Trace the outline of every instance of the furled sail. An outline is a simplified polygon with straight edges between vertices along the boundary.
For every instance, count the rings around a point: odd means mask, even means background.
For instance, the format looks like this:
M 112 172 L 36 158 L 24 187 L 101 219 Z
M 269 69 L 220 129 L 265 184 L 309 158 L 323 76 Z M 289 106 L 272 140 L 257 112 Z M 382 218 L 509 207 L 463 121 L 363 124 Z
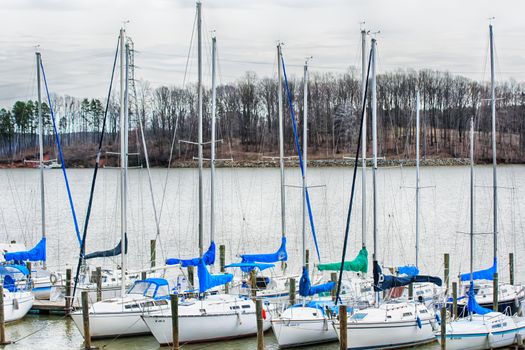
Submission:
M 493 265 L 489 268 L 482 270 L 474 271 L 473 274 L 473 280 L 493 280 L 493 276 L 497 271 L 497 260 L 498 259 L 494 258 Z M 460 277 L 461 281 L 469 281 L 470 279 L 470 273 L 465 273 L 460 275 Z
M 484 315 L 492 311 L 492 310 L 483 307 L 478 304 L 475 298 L 474 289 L 474 285 L 472 281 L 470 283 L 470 287 L 467 293 L 468 300 L 467 304 L 467 308 L 469 312 L 477 314 Z
M 274 253 L 264 254 L 247 254 L 241 255 L 242 263 L 260 262 L 267 263 L 272 263 L 280 261 L 287 261 L 288 256 L 286 249 L 286 237 L 283 236 L 280 248 Z
M 330 282 L 323 284 L 312 286 L 306 267 L 303 267 L 303 270 L 299 286 L 299 294 L 302 296 L 311 296 L 320 293 L 327 292 L 331 290 L 335 287 L 335 282 Z
M 368 254 L 367 250 L 364 246 L 360 251 L 356 258 L 351 261 L 344 262 L 343 266 L 343 270 L 348 271 L 361 272 L 366 273 L 368 270 Z M 317 266 L 318 270 L 323 271 L 339 271 L 341 267 L 341 262 L 333 263 L 320 264 Z
M 433 283 L 439 286 L 443 285 L 442 284 L 442 280 L 438 277 L 422 275 L 411 276 L 401 277 L 397 277 L 389 275 L 383 275 L 382 270 L 377 261 L 374 261 L 373 265 L 374 283 L 374 291 L 384 291 L 392 288 L 399 287 L 407 285 L 411 283 L 423 283 L 428 282 Z
M 194 266 L 198 266 L 199 262 L 200 262 L 201 258 L 184 259 L 174 258 L 169 258 L 165 261 L 167 265 L 172 265 L 181 264 L 182 267 Z M 212 241 L 207 251 L 203 255 L 202 259 L 205 265 L 213 265 L 215 261 L 216 246 L 214 242 Z
M 4 254 L 5 261 L 14 261 L 18 262 L 27 261 L 46 261 L 46 239 L 44 236 L 40 241 L 35 247 L 28 251 L 10 252 Z
M 122 252 L 122 241 L 120 241 L 117 246 L 112 249 L 107 250 L 103 251 L 98 251 L 91 253 L 85 255 L 84 258 L 86 260 L 95 258 L 108 257 L 117 256 L 121 254 Z M 127 254 L 128 245 L 127 234 L 125 236 L 125 253 Z
M 397 272 L 399 275 L 416 276 L 419 274 L 419 270 L 416 266 L 412 265 L 408 265 L 404 266 L 400 266 L 397 268 Z
M 199 292 L 202 293 L 216 286 L 223 285 L 232 281 L 234 276 L 231 274 L 210 274 L 207 269 L 205 263 L 203 259 L 199 259 L 197 264 L 198 268 L 199 288 Z

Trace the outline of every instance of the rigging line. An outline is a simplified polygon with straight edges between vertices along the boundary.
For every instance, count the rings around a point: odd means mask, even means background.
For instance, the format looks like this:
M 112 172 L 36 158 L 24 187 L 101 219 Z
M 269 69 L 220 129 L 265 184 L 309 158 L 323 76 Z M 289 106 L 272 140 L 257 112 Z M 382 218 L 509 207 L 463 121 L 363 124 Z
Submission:
M 288 83 L 284 59 L 284 58 L 281 54 L 281 64 L 282 62 L 284 80 L 288 98 L 289 106 L 294 134 L 294 139 L 298 154 L 301 173 L 302 177 L 305 177 L 304 165 L 302 157 L 302 153 L 301 148 L 299 144 L 297 128 L 296 124 L 291 92 Z M 310 200 L 308 188 L 305 188 L 305 194 L 309 217 L 310 224 L 318 258 L 319 262 L 321 261 L 316 234 L 312 210 Z
M 74 286 L 72 296 L 74 299 L 78 281 L 78 278 L 85 251 L 85 244 L 91 211 L 97 175 L 100 163 L 100 159 L 104 137 L 107 119 L 107 116 L 111 100 L 111 94 L 115 72 L 119 49 L 120 39 L 120 35 L 119 35 L 115 52 L 111 76 L 107 97 L 102 126 L 98 147 L 95 165 L 90 192 L 84 225 L 79 257 L 77 267 Z M 124 245 L 122 253 L 126 251 L 127 247 L 126 242 L 120 242 Z M 124 283 L 124 277 L 122 276 L 122 283 Z
M 70 208 L 72 213 L 75 230 L 79 244 L 81 241 L 80 236 L 80 232 L 77 218 L 72 196 L 68 178 L 60 142 L 60 138 L 56 124 L 53 107 L 51 101 L 46 77 L 42 59 L 40 59 L 40 65 L 41 69 L 47 96 L 53 127 L 54 132 L 60 159 L 61 163 L 61 167 L 67 191 Z
M 191 53 L 193 42 L 196 25 L 197 18 L 197 14 L 196 12 L 194 19 L 194 20 L 191 37 L 190 38 L 190 43 L 187 56 L 185 67 L 185 71 L 183 81 L 182 88 L 184 88 L 185 87 L 188 69 L 189 61 L 190 61 Z
M 366 106 L 369 82 L 369 77 L 371 64 L 372 54 L 372 49 L 371 47 L 369 58 L 365 88 L 361 110 L 361 117 L 359 130 L 359 134 L 355 156 L 351 190 L 349 207 L 348 208 L 346 224 L 344 241 L 343 246 L 341 263 L 337 285 L 335 304 L 337 305 L 339 298 L 341 290 L 342 279 L 344 268 L 344 262 L 346 257 L 346 253 L 349 233 L 352 209 L 353 205 L 354 196 L 357 171 L 359 160 L 361 141 L 362 136 L 364 115 Z

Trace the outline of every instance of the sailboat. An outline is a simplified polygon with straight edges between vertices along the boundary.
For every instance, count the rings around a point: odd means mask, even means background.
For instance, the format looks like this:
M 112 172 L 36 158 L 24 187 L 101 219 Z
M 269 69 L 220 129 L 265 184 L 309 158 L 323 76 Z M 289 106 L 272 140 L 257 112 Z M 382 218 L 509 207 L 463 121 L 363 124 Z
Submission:
M 372 38 L 371 53 L 371 102 L 372 114 L 373 166 L 372 170 L 373 180 L 373 212 L 374 222 L 373 226 L 374 246 L 373 263 L 374 289 L 376 298 L 374 306 L 360 310 L 349 316 L 347 322 L 347 343 L 348 349 L 392 348 L 422 344 L 434 341 L 433 327 L 434 317 L 433 313 L 422 303 L 411 301 L 389 301 L 381 302 L 379 294 L 392 288 L 420 282 L 430 282 L 440 285 L 441 281 L 438 277 L 422 276 L 396 277 L 383 274 L 379 262 L 377 215 L 377 195 L 376 182 L 377 160 L 377 119 L 376 76 L 376 40 Z M 340 321 L 334 321 L 334 326 L 338 336 L 340 336 Z
M 41 83 L 41 56 L 40 52 L 36 52 L 36 61 L 38 101 L 38 119 L 39 141 L 39 160 L 35 162 L 39 171 L 40 199 L 41 229 L 41 239 L 32 249 L 26 250 L 25 246 L 18 246 L 13 249 L 7 248 L 4 252 L 4 258 L 6 262 L 12 262 L 16 264 L 24 264 L 28 262 L 32 262 L 31 271 L 31 278 L 33 286 L 32 291 L 36 299 L 43 299 L 48 300 L 58 294 L 58 284 L 60 281 L 60 275 L 48 270 L 46 266 L 46 223 L 45 190 L 44 172 L 45 166 L 43 141 L 44 133 L 42 110 Z
M 496 110 L 494 54 L 494 41 L 492 23 L 489 27 L 491 73 L 491 103 L 492 125 L 493 187 L 493 265 L 487 269 L 475 271 L 472 276 L 474 281 L 474 289 L 476 293 L 477 302 L 483 307 L 493 309 L 493 303 L 494 299 L 492 282 L 486 282 L 493 280 L 494 274 L 498 272 L 498 199 L 497 195 L 498 191 L 497 176 L 496 135 Z M 512 315 L 519 311 L 521 303 L 525 298 L 525 290 L 520 286 L 516 286 L 508 284 L 500 284 L 498 292 L 498 311 L 505 313 L 509 310 Z M 469 272 L 460 275 L 462 291 L 465 296 L 471 287 L 469 282 L 471 277 Z M 458 311 L 459 315 L 466 315 L 466 310 L 467 302 L 465 298 L 458 300 Z
M 518 334 L 525 335 L 525 317 L 509 316 L 499 312 L 495 312 L 479 305 L 476 300 L 474 285 L 474 271 L 473 267 L 474 259 L 474 147 L 474 127 L 473 118 L 471 118 L 470 137 L 471 137 L 470 154 L 471 161 L 470 172 L 470 279 L 469 283 L 470 287 L 467 293 L 467 304 L 466 309 L 468 315 L 453 321 L 446 324 L 446 349 L 453 350 L 469 349 L 476 350 L 489 349 L 509 346 L 515 343 Z M 436 337 L 441 344 L 441 332 L 437 332 Z
M 153 309 L 158 310 L 169 308 L 168 302 L 170 289 L 168 281 L 162 278 L 149 278 L 135 281 L 131 288 L 126 291 L 126 278 L 127 274 L 126 263 L 127 239 L 126 235 L 127 227 L 127 161 L 128 147 L 127 143 L 128 125 L 128 110 L 127 106 L 128 96 L 128 66 L 129 48 L 127 43 L 125 30 L 121 28 L 119 37 L 120 65 L 120 100 L 121 106 L 120 110 L 121 164 L 121 241 L 117 247 L 108 251 L 98 252 L 84 255 L 84 259 L 121 255 L 121 279 L 119 284 L 120 296 L 96 302 L 89 307 L 90 333 L 91 338 L 105 338 L 109 337 L 148 334 L 149 330 L 139 317 L 144 313 Z M 70 315 L 84 337 L 83 318 L 82 312 L 75 311 Z
M 188 264 L 187 266 L 197 266 L 198 270 L 198 297 L 191 297 L 189 293 L 178 305 L 179 342 L 186 343 L 212 341 L 254 335 L 257 331 L 255 302 L 251 299 L 228 294 L 220 294 L 213 288 L 230 283 L 233 279 L 233 274 L 210 274 L 206 266 L 210 263 L 203 251 L 203 210 L 202 171 L 203 167 L 202 112 L 202 59 L 201 2 L 197 2 L 198 54 L 198 59 L 199 129 L 198 133 L 199 194 L 199 258 L 191 259 L 176 259 L 172 262 Z M 141 315 L 143 320 L 155 338 L 162 345 L 173 344 L 172 319 L 170 311 L 162 310 Z M 215 77 L 216 43 L 216 38 L 212 37 L 212 76 Z M 270 328 L 269 318 L 263 321 L 264 331 Z M 213 83 L 212 89 L 216 88 Z M 215 96 L 214 91 L 211 96 Z

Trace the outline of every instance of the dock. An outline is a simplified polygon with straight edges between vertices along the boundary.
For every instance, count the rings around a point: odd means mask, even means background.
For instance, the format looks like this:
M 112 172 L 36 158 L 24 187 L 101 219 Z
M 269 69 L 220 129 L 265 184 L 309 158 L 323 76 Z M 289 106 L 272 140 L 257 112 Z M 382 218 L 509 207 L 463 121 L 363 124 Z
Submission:
M 35 300 L 31 309 L 30 312 L 44 314 L 56 314 L 65 315 L 67 310 L 64 299 L 61 299 L 56 301 L 44 300 Z M 75 305 L 72 310 L 74 310 L 80 307 L 80 305 Z

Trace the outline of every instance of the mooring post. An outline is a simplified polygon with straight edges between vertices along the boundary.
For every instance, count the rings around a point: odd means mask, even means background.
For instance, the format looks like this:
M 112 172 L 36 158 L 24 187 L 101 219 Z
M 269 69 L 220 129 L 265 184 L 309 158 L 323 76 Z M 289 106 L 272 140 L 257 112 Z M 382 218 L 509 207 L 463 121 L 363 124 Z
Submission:
M 340 335 L 340 350 L 347 350 L 347 309 L 346 305 L 340 305 L 339 308 L 339 313 Z
M 32 275 L 31 271 L 32 267 L 32 265 L 30 261 L 27 261 L 26 263 L 26 267 L 29 273 L 28 277 L 31 282 Z
M 220 264 L 220 272 L 223 273 L 225 272 L 225 245 L 220 245 L 219 248 L 220 260 L 219 258 Z
M 256 273 L 255 269 L 254 269 L 250 271 L 250 283 L 252 299 L 256 297 L 257 290 L 256 277 Z
M 448 253 L 445 253 L 444 256 L 444 278 L 446 285 L 446 293 L 448 293 L 449 289 L 449 269 L 450 257 Z
M 331 277 L 331 281 L 337 283 L 337 274 L 336 272 L 332 272 L 330 275 Z M 331 296 L 333 301 L 335 301 L 336 295 L 336 288 L 333 288 L 331 291 Z
M 289 296 L 290 306 L 291 306 L 295 305 L 296 283 L 296 282 L 295 278 L 290 278 L 289 281 Z
M 264 328 L 263 311 L 263 307 L 262 300 L 257 298 L 256 303 L 256 313 L 257 335 L 257 350 L 264 350 Z
M 309 273 L 309 264 L 310 250 L 308 249 L 306 249 L 305 254 L 305 264 L 307 272 Z
M 192 266 L 188 266 L 187 270 L 188 272 L 188 281 L 192 288 L 194 288 L 194 267 Z
M 458 316 L 457 300 L 458 286 L 457 282 L 453 282 L 452 285 L 452 296 L 453 300 L 452 315 L 453 319 L 456 319 Z
M 97 302 L 102 300 L 102 274 L 101 267 L 97 267 L 96 270 L 96 282 Z
M 493 282 L 493 311 L 497 312 L 498 310 L 498 300 L 499 286 L 499 282 L 498 273 L 496 272 L 494 273 Z
M 0 285 L 0 345 L 5 345 L 10 344 L 10 342 L 6 340 L 5 327 L 4 305 L 4 300 L 3 287 L 4 286 Z
M 442 350 L 446 350 L 446 306 L 443 306 L 441 309 L 441 332 L 440 336 L 441 340 L 441 348 Z
M 515 282 L 514 277 L 514 255 L 513 253 L 509 253 L 509 264 L 510 280 L 510 284 L 513 285 L 514 285 Z
M 89 291 L 82 291 L 81 295 L 82 307 L 83 322 L 84 338 L 84 348 L 87 349 L 91 349 L 91 337 L 90 333 L 89 316 L 88 292 Z
M 147 277 L 147 273 L 146 271 L 142 271 L 141 274 L 141 280 L 145 280 Z
M 150 264 L 151 268 L 154 268 L 156 265 L 156 239 L 151 239 L 150 242 Z
M 413 299 L 413 295 L 414 289 L 413 283 L 411 283 L 410 285 L 409 283 L 408 290 L 408 294 L 409 300 L 412 300 Z
M 66 275 L 65 296 L 65 311 L 66 315 L 70 314 L 71 310 L 72 303 L 71 288 L 71 277 L 72 272 L 71 269 L 66 269 Z
M 180 349 L 179 344 L 179 333 L 178 312 L 178 295 L 176 294 L 170 294 L 171 313 L 172 323 L 172 338 L 173 350 L 178 350 Z

